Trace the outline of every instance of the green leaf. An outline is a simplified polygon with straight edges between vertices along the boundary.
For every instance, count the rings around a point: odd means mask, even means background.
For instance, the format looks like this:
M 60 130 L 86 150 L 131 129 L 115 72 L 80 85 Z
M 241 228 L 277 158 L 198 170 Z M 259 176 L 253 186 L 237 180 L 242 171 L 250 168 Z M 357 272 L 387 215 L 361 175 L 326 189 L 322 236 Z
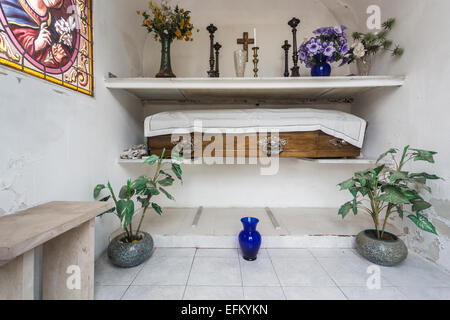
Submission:
M 157 162 L 155 161 L 158 161 L 159 157 L 155 155 L 152 155 L 143 162 L 146 164 L 153 165 Z
M 343 219 L 345 218 L 353 207 L 353 203 L 351 202 L 346 202 L 339 210 L 338 215 L 341 215 Z
M 95 199 L 99 196 L 101 191 L 106 188 L 104 184 L 100 184 L 98 185 L 94 188 L 93 195 L 94 199 Z
M 173 163 L 172 164 L 172 170 L 176 176 L 179 180 L 182 180 L 182 170 L 179 164 Z
M 401 219 L 403 219 L 404 218 L 404 214 L 403 207 L 402 205 L 398 205 L 400 206 L 396 206 L 397 211 Z
M 423 178 L 427 180 L 437 180 L 442 179 L 436 175 L 425 173 L 418 173 L 416 174 L 412 174 L 411 173 L 410 178 L 416 179 L 414 178 Z
M 158 185 L 159 183 L 160 185 L 165 187 L 173 185 L 174 179 L 171 177 L 167 177 L 163 179 L 158 181 Z
M 131 200 L 127 200 L 125 204 L 125 211 L 121 218 L 122 222 L 122 228 L 125 230 L 130 224 L 133 218 L 134 214 L 134 202 Z
M 161 208 L 158 204 L 154 203 L 151 204 L 151 205 L 154 210 L 160 215 L 162 215 L 162 213 L 163 213 Z
M 142 207 L 145 207 L 149 205 L 149 200 L 146 196 L 145 198 L 141 197 L 137 197 L 138 202 L 140 202 Z
M 177 153 L 172 153 L 171 156 L 172 160 L 176 161 L 177 162 L 182 162 L 184 161 L 184 157 L 181 155 Z
M 379 200 L 389 203 L 396 204 L 406 204 L 410 203 L 410 199 L 405 195 L 399 187 L 389 185 L 384 188 L 385 193 L 380 196 Z
M 437 152 L 424 150 L 416 149 L 412 149 L 410 150 L 414 151 L 414 161 L 423 161 L 431 163 L 435 163 L 434 158 L 433 156 L 437 154 Z
M 395 182 L 399 180 L 409 180 L 409 172 L 397 171 L 389 171 L 389 180 L 393 182 Z
M 127 201 L 125 200 L 121 200 L 117 201 L 117 213 L 120 219 L 122 220 L 123 216 L 126 214 L 127 206 Z
M 170 200 L 175 200 L 175 198 L 163 188 L 161 186 L 159 189 L 162 193 L 166 195 L 166 197 Z
M 355 182 L 353 178 L 350 179 L 339 184 L 338 186 L 340 186 L 342 192 L 342 190 L 347 190 L 355 186 Z
M 416 226 L 422 230 L 432 233 L 436 235 L 438 235 L 434 226 L 428 219 L 428 218 L 423 215 L 422 215 L 419 213 L 416 214 L 418 215 L 409 215 L 408 218 L 415 223 Z
M 412 210 L 414 212 L 421 212 L 433 206 L 429 203 L 423 200 L 417 200 L 412 202 L 413 203 Z
M 356 198 L 359 190 L 360 189 L 362 188 L 353 187 L 348 189 L 350 190 L 349 191 L 353 196 L 354 197 Z
M 119 194 L 119 198 L 122 199 L 127 199 L 128 197 L 128 187 L 125 185 L 121 187 Z
M 142 176 L 138 178 L 132 183 L 132 188 L 135 189 L 138 194 L 141 194 L 146 188 L 150 180 L 145 176 Z
M 408 153 L 409 148 L 410 150 L 410 145 L 408 145 L 404 148 L 400 163 L 403 164 L 406 157 Z
M 388 155 L 391 154 L 396 154 L 398 150 L 393 148 L 389 150 L 381 155 L 380 156 L 377 161 L 377 163 L 378 163 Z
M 358 206 L 357 208 L 358 203 L 356 198 L 355 197 L 352 203 L 352 208 L 354 215 L 357 215 L 358 211 Z
M 111 195 L 107 196 L 99 200 L 101 202 L 106 202 L 112 197 L 110 196 Z

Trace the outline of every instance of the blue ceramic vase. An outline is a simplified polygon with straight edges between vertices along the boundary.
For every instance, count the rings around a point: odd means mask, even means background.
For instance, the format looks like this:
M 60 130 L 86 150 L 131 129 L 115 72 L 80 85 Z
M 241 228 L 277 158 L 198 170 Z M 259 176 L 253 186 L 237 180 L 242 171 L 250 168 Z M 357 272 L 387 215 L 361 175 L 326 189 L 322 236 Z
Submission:
M 331 68 L 330 64 L 326 62 L 326 57 L 322 55 L 317 55 L 313 58 L 315 59 L 315 63 L 313 67 L 311 69 L 311 76 L 316 77 L 323 77 L 330 76 L 331 74 Z
M 260 233 L 256 229 L 257 225 L 260 221 L 256 218 L 247 217 L 241 219 L 244 229 L 240 232 L 239 237 L 239 241 L 243 256 L 244 259 L 248 261 L 253 261 L 257 259 L 257 255 L 261 246 L 261 237 Z

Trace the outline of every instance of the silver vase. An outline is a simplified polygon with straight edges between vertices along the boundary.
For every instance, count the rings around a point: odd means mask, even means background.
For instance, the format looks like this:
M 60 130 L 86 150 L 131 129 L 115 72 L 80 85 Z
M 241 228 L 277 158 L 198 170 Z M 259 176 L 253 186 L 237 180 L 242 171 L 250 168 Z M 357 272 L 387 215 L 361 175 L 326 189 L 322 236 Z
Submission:
M 247 56 L 247 52 L 241 49 L 240 50 L 236 50 L 234 53 L 234 57 L 236 76 L 239 77 L 244 77 L 245 73 L 246 63 Z

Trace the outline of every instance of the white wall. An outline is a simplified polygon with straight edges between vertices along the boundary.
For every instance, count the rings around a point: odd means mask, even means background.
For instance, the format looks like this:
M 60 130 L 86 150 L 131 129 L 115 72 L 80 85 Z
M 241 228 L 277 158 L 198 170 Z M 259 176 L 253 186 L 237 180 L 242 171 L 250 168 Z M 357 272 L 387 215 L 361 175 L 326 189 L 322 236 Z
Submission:
M 7 214 L 32 206 L 54 200 L 92 200 L 92 189 L 98 183 L 105 183 L 109 178 L 116 187 L 127 178 L 123 169 L 115 163 L 118 154 L 129 144 L 142 141 L 142 107 L 140 102 L 133 97 L 118 93 L 111 94 L 103 85 L 103 77 L 109 71 L 122 76 L 141 74 L 142 60 L 142 42 L 144 35 L 138 27 L 130 27 L 137 22 L 135 10 L 142 5 L 119 0 L 94 0 L 94 9 L 95 96 L 89 97 L 11 70 L 5 67 L 0 68 L 0 214 Z M 110 231 L 118 226 L 113 216 L 97 219 L 96 238 L 96 254 L 101 253 L 105 248 Z
M 441 38 L 450 27 L 448 16 L 450 9 L 450 2 L 445 0 L 424 1 L 420 0 L 404 0 L 388 1 L 376 1 L 381 5 L 383 18 L 396 17 L 398 22 L 391 35 L 393 39 L 398 40 L 406 50 L 404 55 L 399 61 L 393 61 L 389 55 L 378 58 L 373 68 L 373 74 L 405 74 L 407 78 L 406 84 L 401 89 L 382 92 L 378 91 L 361 97 L 354 103 L 354 112 L 368 120 L 370 124 L 364 152 L 372 157 L 393 146 L 401 148 L 408 144 L 415 147 L 439 152 L 436 165 L 416 163 L 408 169 L 412 170 L 434 172 L 446 180 L 432 183 L 433 193 L 431 200 L 436 208 L 428 211 L 432 221 L 436 226 L 440 237 L 419 231 L 411 223 L 407 223 L 410 235 L 408 240 L 410 248 L 450 270 L 450 183 L 450 130 L 448 126 L 450 111 L 448 104 L 450 100 L 449 82 L 450 66 L 448 62 L 450 57 L 450 44 Z

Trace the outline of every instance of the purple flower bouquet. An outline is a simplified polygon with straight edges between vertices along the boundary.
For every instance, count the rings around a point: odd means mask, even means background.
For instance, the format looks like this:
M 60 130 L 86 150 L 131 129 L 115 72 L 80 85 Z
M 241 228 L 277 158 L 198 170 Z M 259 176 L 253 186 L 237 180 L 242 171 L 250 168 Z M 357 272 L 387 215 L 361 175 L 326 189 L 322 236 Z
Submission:
M 349 50 L 349 46 L 347 40 L 345 32 L 343 32 L 347 29 L 344 25 L 339 27 L 326 27 L 320 28 L 314 31 L 315 36 L 304 42 L 299 49 L 299 55 L 300 61 L 306 65 L 307 67 L 312 69 L 311 74 L 314 76 L 329 76 L 331 72 L 331 66 L 328 64 L 340 61 Z

